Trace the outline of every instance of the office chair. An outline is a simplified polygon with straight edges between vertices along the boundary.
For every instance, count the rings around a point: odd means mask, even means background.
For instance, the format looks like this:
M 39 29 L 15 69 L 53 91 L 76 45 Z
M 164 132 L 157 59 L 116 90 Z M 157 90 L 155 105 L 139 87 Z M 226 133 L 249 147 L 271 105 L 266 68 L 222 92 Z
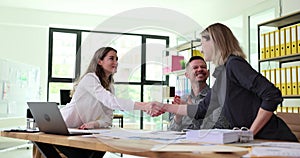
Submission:
M 65 105 L 71 101 L 71 97 L 70 94 L 71 90 L 63 89 L 61 89 L 60 92 L 60 105 Z

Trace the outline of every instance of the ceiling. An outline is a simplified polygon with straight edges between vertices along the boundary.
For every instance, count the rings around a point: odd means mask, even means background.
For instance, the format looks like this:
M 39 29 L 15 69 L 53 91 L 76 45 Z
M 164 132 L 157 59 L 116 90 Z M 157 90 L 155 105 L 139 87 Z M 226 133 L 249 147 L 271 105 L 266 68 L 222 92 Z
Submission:
M 0 0 L 0 6 L 22 8 L 27 8 L 40 10 L 53 11 L 63 12 L 78 13 L 108 16 L 116 15 L 116 14 L 133 9 L 145 7 L 155 7 L 171 9 L 186 15 L 197 21 L 202 21 L 205 23 L 210 23 L 215 21 L 224 20 L 240 15 L 244 11 L 266 0 L 183 0 L 117 0 L 109 0 L 111 1 L 103 0 Z
M 200 31 L 207 26 L 215 22 L 224 22 L 230 20 L 232 26 L 236 25 L 241 26 L 240 24 L 243 20 L 240 20 L 242 13 L 267 0 L 188 0 L 112 0 L 31 0 L 0 0 L 0 7 L 7 7 L 31 9 L 45 11 L 50 11 L 68 13 L 72 13 L 97 16 L 103 16 L 106 22 L 100 22 L 97 26 L 97 30 L 104 30 L 116 32 L 129 32 L 130 29 L 142 27 L 148 26 L 158 28 L 168 28 L 168 31 L 173 33 L 187 36 L 193 40 L 198 33 L 193 30 L 197 30 Z M 238 18 L 238 20 L 233 20 Z

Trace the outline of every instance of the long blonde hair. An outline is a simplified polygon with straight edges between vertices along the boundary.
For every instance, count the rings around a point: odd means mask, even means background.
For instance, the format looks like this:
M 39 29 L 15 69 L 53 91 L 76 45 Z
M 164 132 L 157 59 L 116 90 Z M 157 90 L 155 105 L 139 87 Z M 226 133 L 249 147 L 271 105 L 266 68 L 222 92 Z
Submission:
M 231 54 L 234 55 L 239 56 L 245 59 L 246 59 L 246 55 L 245 54 L 241 48 L 238 41 L 231 31 L 226 25 L 220 23 L 216 23 L 209 26 L 203 31 L 201 32 L 201 36 L 208 34 L 210 35 L 214 43 L 214 49 L 212 58 L 212 62 L 217 65 L 223 65 L 226 63 L 227 59 Z
M 88 73 L 93 73 L 94 71 L 98 77 L 103 87 L 108 90 L 111 91 L 110 87 L 113 82 L 113 74 L 110 75 L 107 81 L 106 77 L 105 79 L 105 74 L 104 70 L 102 66 L 98 64 L 99 60 L 103 60 L 106 56 L 108 53 L 108 52 L 112 51 L 116 52 L 118 51 L 111 47 L 100 47 L 95 53 L 89 64 L 89 65 L 85 73 L 79 78 L 74 82 L 74 86 L 72 91 L 71 94 L 72 95 L 74 94 L 76 87 L 81 79 Z

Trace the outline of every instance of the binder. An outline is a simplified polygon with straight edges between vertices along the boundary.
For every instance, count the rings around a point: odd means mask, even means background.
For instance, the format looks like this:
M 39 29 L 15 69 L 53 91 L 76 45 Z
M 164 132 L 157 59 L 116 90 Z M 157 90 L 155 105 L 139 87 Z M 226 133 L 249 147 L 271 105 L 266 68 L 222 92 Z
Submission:
M 291 67 L 286 67 L 286 87 L 287 93 L 285 94 L 289 95 L 292 95 L 292 71 Z
M 300 24 L 298 24 L 296 25 L 297 31 L 297 54 L 300 54 Z M 299 90 L 298 92 L 300 93 Z
M 298 40 L 297 37 L 297 27 L 298 26 L 294 25 L 292 26 L 291 27 L 291 49 L 292 47 L 291 53 L 293 54 L 297 54 L 298 50 L 297 49 L 298 46 L 297 45 Z
M 271 71 L 269 70 L 265 70 L 266 72 L 266 76 L 265 76 L 270 82 L 271 80 Z
M 204 57 L 204 54 L 199 50 L 192 50 L 192 56 L 199 56 Z
M 281 90 L 281 69 L 280 68 L 276 68 L 275 71 L 275 78 L 276 80 L 275 83 L 276 81 L 275 85 L 277 88 Z
M 292 43 L 291 38 L 291 27 L 286 27 L 284 28 L 285 30 L 285 35 L 286 39 L 285 37 L 286 43 L 286 55 L 291 55 L 291 50 L 292 52 L 291 45 L 291 41 Z
M 280 56 L 285 56 L 286 54 L 285 47 L 286 49 L 286 35 L 285 30 L 286 29 L 282 28 L 280 30 L 280 45 L 281 49 L 280 52 Z
M 260 58 L 261 60 L 265 59 L 265 50 L 266 52 L 265 43 L 265 34 L 261 34 L 260 37 L 260 50 L 261 54 L 260 52 Z
M 291 73 L 292 77 L 292 95 L 298 95 L 299 94 L 298 91 L 298 73 L 297 66 L 293 66 L 291 67 L 292 75 Z
M 273 32 L 269 32 L 269 33 L 270 38 L 269 36 L 270 40 L 269 44 L 270 42 L 270 47 L 269 52 L 270 50 L 270 56 L 269 54 L 270 58 L 274 58 L 275 56 L 275 31 L 271 31 Z
M 281 91 L 283 96 L 287 95 L 286 84 L 286 68 L 280 68 L 281 72 Z
M 261 74 L 265 77 L 266 77 L 266 70 L 261 70 Z
M 298 80 L 298 95 L 300 95 L 300 66 L 297 66 L 297 72 L 298 78 L 297 76 Z
M 271 58 L 270 57 L 270 33 L 265 33 L 265 59 Z
M 272 69 L 268 70 L 270 71 L 270 80 L 275 86 L 276 82 L 276 69 Z
M 276 29 L 274 37 L 275 39 L 275 49 L 274 47 L 275 51 L 275 57 L 280 57 L 280 49 L 281 51 L 280 46 L 280 32 L 281 31 L 277 30 Z

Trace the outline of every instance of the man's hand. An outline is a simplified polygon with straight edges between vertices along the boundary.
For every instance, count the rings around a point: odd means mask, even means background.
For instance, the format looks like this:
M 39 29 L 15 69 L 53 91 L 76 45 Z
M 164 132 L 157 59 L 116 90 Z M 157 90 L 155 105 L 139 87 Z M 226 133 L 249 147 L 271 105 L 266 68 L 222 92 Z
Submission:
M 175 95 L 174 100 L 172 103 L 173 104 L 185 104 L 187 103 L 183 100 L 182 100 L 180 96 Z
M 173 104 L 185 104 L 187 103 L 183 100 L 182 100 L 180 96 L 175 95 L 174 99 Z M 182 120 L 182 117 L 184 116 L 176 114 L 175 113 L 174 120 L 177 124 L 181 124 Z

